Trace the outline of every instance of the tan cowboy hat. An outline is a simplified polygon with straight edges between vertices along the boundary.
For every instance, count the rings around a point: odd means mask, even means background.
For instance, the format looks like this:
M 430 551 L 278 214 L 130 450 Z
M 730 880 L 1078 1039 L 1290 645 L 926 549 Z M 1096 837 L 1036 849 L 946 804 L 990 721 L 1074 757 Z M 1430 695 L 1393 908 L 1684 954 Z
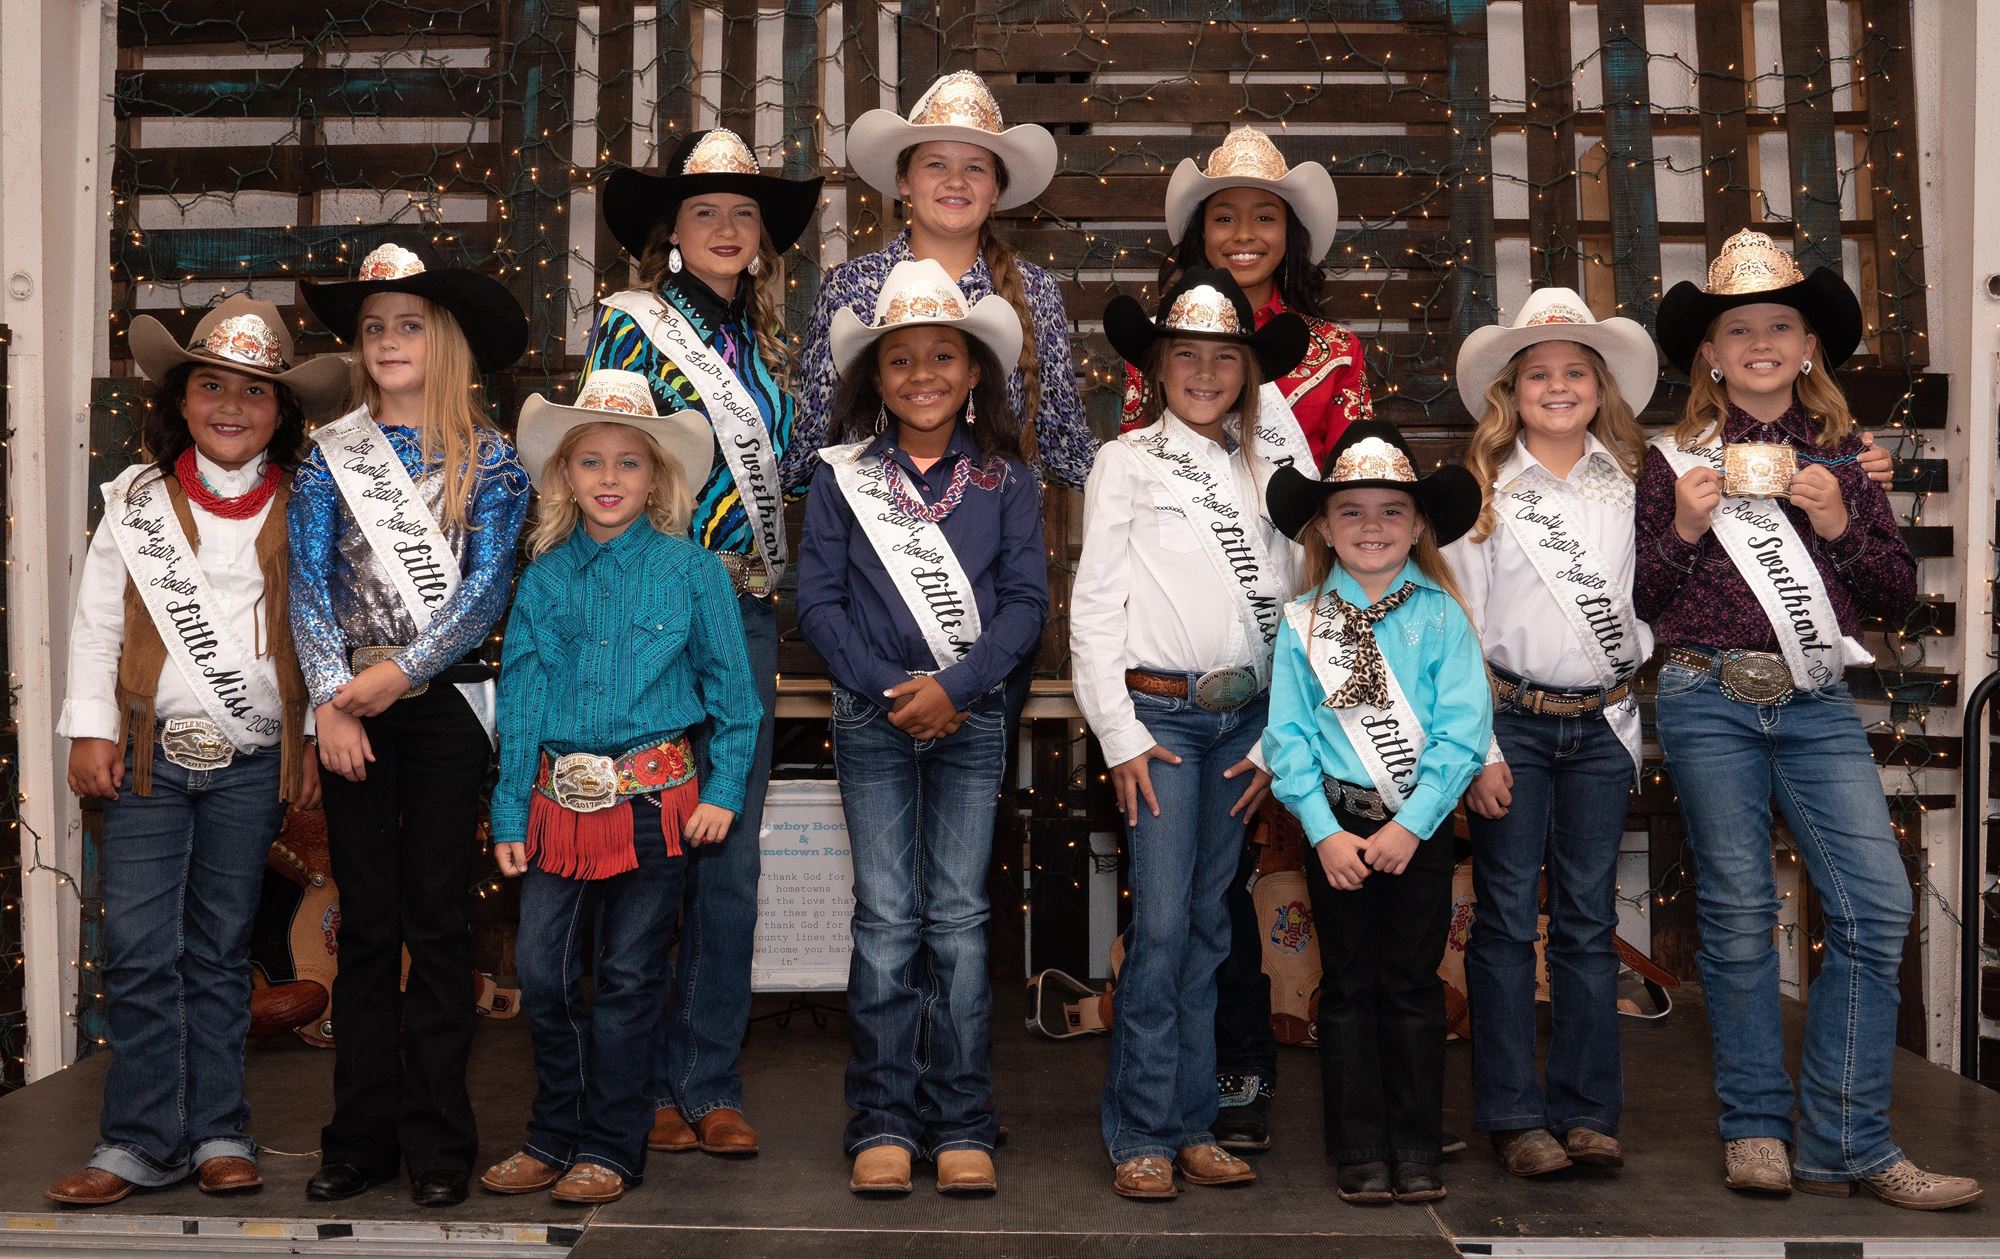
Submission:
M 1338 202 L 1332 178 L 1326 167 L 1316 161 L 1291 168 L 1268 136 L 1255 128 L 1244 126 L 1232 130 L 1210 154 L 1205 170 L 1191 158 L 1182 159 L 1172 176 L 1166 193 L 1165 216 L 1169 239 L 1178 245 L 1197 208 L 1211 195 L 1228 188 L 1247 187 L 1268 190 L 1283 198 L 1308 233 L 1315 262 L 1324 259 L 1332 247 L 1338 220 Z
M 1003 210 L 1023 205 L 1043 193 L 1054 176 L 1059 162 L 1056 141 L 1047 129 L 1031 123 L 1004 128 L 1000 109 L 986 83 L 971 71 L 959 71 L 937 80 L 917 101 L 907 119 L 883 108 L 866 112 L 850 126 L 847 148 L 850 164 L 864 181 L 891 197 L 897 195 L 896 165 L 903 151 L 926 142 L 963 142 L 990 150 L 1004 164 L 1009 176 L 1007 188 L 1001 192 L 995 208 Z
M 865 324 L 850 308 L 836 311 L 830 326 L 831 354 L 837 374 L 844 374 L 875 341 L 894 328 L 921 325 L 953 326 L 987 346 L 1003 370 L 1010 370 L 1020 356 L 1023 334 L 1018 314 L 1007 300 L 993 293 L 969 304 L 957 283 L 935 259 L 911 259 L 896 264 L 887 277 L 877 298 L 873 322 Z
M 209 365 L 283 385 L 295 395 L 308 422 L 332 412 L 345 398 L 349 369 L 345 358 L 327 354 L 293 367 L 293 344 L 275 304 L 239 294 L 230 297 L 204 315 L 183 347 L 157 318 L 143 314 L 134 320 L 128 337 L 132 356 L 147 379 L 157 382 L 173 369 L 186 363 Z
M 1535 344 L 1550 341 L 1569 341 L 1587 346 L 1602 357 L 1619 390 L 1635 414 L 1643 411 L 1654 393 L 1660 374 L 1658 352 L 1642 326 L 1627 317 L 1614 317 L 1601 321 L 1594 318 L 1583 298 L 1567 287 L 1548 287 L 1533 291 L 1511 325 L 1489 325 L 1475 330 L 1463 341 L 1456 360 L 1457 385 L 1463 403 L 1475 419 L 1485 411 L 1485 391 L 1517 353 Z
M 706 482 L 715 456 L 715 440 L 709 424 L 699 412 L 685 410 L 659 416 L 647 378 L 636 372 L 602 368 L 586 375 L 574 405 L 555 404 L 540 394 L 530 396 L 522 406 L 516 433 L 517 451 L 536 489 L 541 490 L 548 463 L 570 431 L 586 424 L 621 423 L 648 434 L 683 470 L 692 493 Z

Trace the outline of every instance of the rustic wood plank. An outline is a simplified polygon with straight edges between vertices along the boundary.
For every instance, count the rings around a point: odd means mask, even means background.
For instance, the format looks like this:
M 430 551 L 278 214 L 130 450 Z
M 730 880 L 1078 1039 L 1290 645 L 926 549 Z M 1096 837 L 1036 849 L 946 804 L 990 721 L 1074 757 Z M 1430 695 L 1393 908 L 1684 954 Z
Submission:
M 1841 269 L 1841 176 L 1835 151 L 1832 106 L 1835 73 L 1830 61 L 1826 0 L 1779 0 L 1779 24 L 1785 76 L 1786 119 L 1794 232 L 1794 257 L 1807 272 L 1821 265 Z
M 781 130 L 783 149 L 780 170 L 785 178 L 803 180 L 818 174 L 827 166 L 818 121 L 821 115 L 823 82 L 816 0 L 786 0 L 781 28 L 781 56 L 785 87 L 782 93 Z M 801 238 L 802 252 L 787 254 L 786 322 L 789 328 L 804 329 L 819 291 L 820 271 L 814 262 L 819 256 L 820 212 L 818 208 Z
M 1574 128 L 1568 119 L 1574 108 L 1571 69 L 1569 0 L 1523 0 L 1523 29 L 1527 91 L 1527 175 L 1529 187 L 1529 223 L 1530 269 L 1534 284 L 1580 287 L 1580 260 L 1577 241 L 1578 197 Z
M 1650 959 L 1669 972 L 1686 980 L 1697 975 L 1696 957 L 1699 947 L 1693 858 L 1678 811 L 1647 816 L 1645 828 L 1648 834 L 1648 887 L 1655 890 L 1647 911 L 1651 927 Z
M 165 47 L 207 44 L 247 46 L 342 39 L 360 36 L 493 36 L 499 32 L 499 17 L 493 6 L 480 0 L 438 0 L 420 7 L 387 6 L 379 0 L 314 0 L 309 4 L 246 5 L 240 0 L 119 0 L 118 41 L 121 46 Z M 574 8 L 568 0 L 557 0 L 558 7 Z
M 1920 205 L 1922 183 L 1915 132 L 1915 92 L 1909 5 L 1906 0 L 1861 0 L 1860 10 L 1870 36 L 1856 51 L 1868 89 L 1866 150 L 1875 235 L 1877 275 L 1877 354 L 1884 362 L 1920 367 L 1929 363 L 1926 271 Z
M 1450 7 L 1448 29 L 1450 113 L 1454 137 L 1448 203 L 1452 237 L 1459 250 L 1458 263 L 1450 275 L 1450 305 L 1455 335 L 1458 339 L 1497 319 L 1493 197 L 1491 186 L 1492 156 L 1487 135 L 1491 109 L 1488 79 L 1488 42 L 1484 6 L 1456 5 Z
M 1709 257 L 1717 254 L 1728 235 L 1753 221 L 1749 167 L 1748 87 L 1749 67 L 1744 45 L 1742 0 L 1698 0 L 1695 11 L 1698 66 L 1698 100 L 1701 110 L 1714 124 L 1701 127 L 1705 237 Z
M 843 5 L 844 38 L 841 48 L 845 121 L 849 128 L 865 113 L 881 106 L 881 89 L 885 81 L 880 29 L 880 11 L 875 4 L 850 2 Z M 885 239 L 886 204 L 882 196 L 857 178 L 847 178 L 842 188 L 845 204 L 844 220 L 850 244 L 849 257 L 861 251 L 857 246 L 862 241 L 880 242 Z
M 1005 7 L 1006 23 L 992 30 L 982 21 L 971 68 L 994 75 L 1094 72 L 1136 66 L 1163 71 L 1257 70 L 1262 72 L 1425 74 L 1442 73 L 1449 67 L 1444 34 L 1418 28 L 1357 32 L 1305 21 L 1265 25 L 1230 22 L 1061 23 L 1038 27 L 1014 24 L 1014 7 Z
M 500 87 L 498 72 L 451 67 L 370 70 L 364 73 L 351 68 L 299 68 L 265 70 L 141 70 L 118 74 L 113 105 L 117 117 L 292 117 L 307 112 L 336 117 L 488 118 L 498 110 Z
M 1281 23 L 1299 16 L 1300 5 L 1294 0 L 1234 0 L 1226 6 L 1217 6 L 1213 0 L 1147 0 L 1142 4 L 1127 0 L 1104 7 L 1103 21 L 1152 19 L 1160 21 L 1221 20 Z M 1321 22 L 1427 24 L 1443 23 L 1451 6 L 1448 0 L 1313 0 L 1311 18 Z M 1070 22 L 1077 20 L 1074 0 L 1009 0 L 1002 12 L 1009 23 Z
M 1221 83 L 1221 75 L 1204 75 L 1195 82 L 1163 81 L 1150 84 L 993 84 L 994 94 L 1009 125 L 1028 121 L 1065 129 L 1072 124 L 1145 123 L 1211 124 L 1238 123 L 1274 128 L 1286 122 L 1446 124 L 1450 107 L 1440 82 L 1435 89 L 1366 83 Z
M 631 158 L 630 143 L 634 125 L 635 50 L 636 36 L 634 0 L 601 0 L 598 12 L 596 134 L 597 164 L 600 169 L 628 166 Z M 632 264 L 599 212 L 595 226 L 593 249 L 593 297 L 602 297 L 633 282 Z
M 299 143 L 236 146 L 118 149 L 115 176 L 123 195 L 172 195 L 184 198 L 203 192 L 270 191 L 309 193 L 336 188 L 399 189 L 461 194 L 492 193 L 502 173 L 498 143 L 450 145 L 411 144 L 333 145 L 303 135 L 304 119 Z
M 567 322 L 567 259 L 569 231 L 562 200 L 567 192 L 572 115 L 569 95 L 555 89 L 573 65 L 576 25 L 539 0 L 508 0 L 502 12 L 503 71 L 498 81 L 504 94 L 500 117 L 500 142 L 505 169 L 504 198 L 495 204 L 507 282 L 529 318 L 530 333 L 524 363 L 540 368 L 545 359 L 552 370 L 563 361 Z
M 1660 259 L 1651 112 L 1648 106 L 1648 69 L 1643 0 L 1600 0 L 1597 9 L 1602 47 L 1602 72 L 1608 122 L 1606 146 L 1611 184 L 1612 252 L 1618 313 L 1651 325 L 1660 287 Z
M 1038 212 L 1073 220 L 1158 221 L 1161 217 L 1170 176 L 1154 174 L 1128 174 L 1108 175 L 1058 175 L 1030 207 L 1017 211 L 1023 216 Z M 1341 217 L 1371 220 L 1420 218 L 1427 213 L 1434 219 L 1449 213 L 1458 181 L 1445 174 L 1436 179 L 1410 179 L 1379 175 L 1340 177 L 1338 189 Z M 1472 190 L 1490 201 L 1490 188 L 1480 185 Z
M 755 110 L 758 76 L 759 0 L 722 0 L 720 11 L 722 23 L 722 61 L 719 86 L 719 124 L 754 142 Z

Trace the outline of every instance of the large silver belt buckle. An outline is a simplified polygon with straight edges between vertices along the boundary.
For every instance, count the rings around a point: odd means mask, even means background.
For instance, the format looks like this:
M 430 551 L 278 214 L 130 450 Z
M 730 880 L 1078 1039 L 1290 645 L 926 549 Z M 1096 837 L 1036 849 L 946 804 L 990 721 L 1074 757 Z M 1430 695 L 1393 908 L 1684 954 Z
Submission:
M 736 552 L 718 552 L 717 555 L 730 577 L 733 590 L 737 594 L 759 599 L 769 598 L 771 591 L 768 571 L 759 558 Z
M 194 772 L 210 771 L 229 766 L 237 751 L 220 726 L 201 718 L 171 718 L 164 722 L 160 738 L 162 750 L 167 760 L 184 769 Z
M 1330 804 L 1336 808 L 1367 820 L 1380 821 L 1388 819 L 1388 811 L 1378 792 L 1361 791 L 1340 780 L 1327 778 L 1324 785 Z
M 611 808 L 618 803 L 618 779 L 615 761 L 612 757 L 582 753 L 569 753 L 556 758 L 551 773 L 552 794 L 558 805 L 575 812 L 586 813 Z
M 1250 669 L 1239 667 L 1226 667 L 1209 671 L 1197 679 L 1194 690 L 1195 701 L 1203 709 L 1214 712 L 1232 712 L 1248 704 L 1259 693 L 1256 675 Z
M 1723 652 L 1717 672 L 1719 686 L 1724 696 L 1734 701 L 1764 705 L 1781 705 L 1789 701 L 1796 692 L 1789 668 L 1782 657 L 1768 653 L 1733 650 Z
M 392 661 L 404 648 L 400 645 L 371 645 L 352 649 L 350 657 L 351 672 L 357 676 L 371 666 L 384 661 Z M 429 682 L 414 685 L 403 698 L 414 698 L 422 695 L 428 690 Z

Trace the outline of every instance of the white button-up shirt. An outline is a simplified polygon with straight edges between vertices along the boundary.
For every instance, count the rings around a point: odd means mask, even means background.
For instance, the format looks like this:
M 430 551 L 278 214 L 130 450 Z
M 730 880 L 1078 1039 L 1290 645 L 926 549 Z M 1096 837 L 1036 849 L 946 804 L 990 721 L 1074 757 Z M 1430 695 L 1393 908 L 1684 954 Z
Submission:
M 1137 716 L 1123 677 L 1128 668 L 1187 674 L 1240 665 L 1267 673 L 1271 647 L 1250 638 L 1239 613 L 1238 589 L 1219 572 L 1196 525 L 1144 464 L 1147 455 L 1116 439 L 1101 446 L 1086 486 L 1082 551 L 1072 588 L 1070 619 L 1073 688 L 1078 707 L 1100 742 L 1107 765 L 1115 765 L 1147 751 L 1156 742 Z M 1168 412 L 1161 420 L 1170 441 L 1235 489 L 1237 502 L 1247 508 L 1273 566 L 1276 593 L 1284 600 L 1299 592 L 1299 550 L 1266 519 L 1263 494 L 1273 466 L 1259 458 L 1254 471 L 1222 446 L 1199 435 Z
M 1555 690 L 1595 689 L 1602 685 L 1593 654 L 1579 639 L 1531 559 L 1504 521 L 1496 519 L 1493 535 L 1478 543 L 1468 535 L 1446 547 L 1445 554 L 1472 614 L 1487 662 L 1544 688 Z M 1495 492 L 1509 492 L 1524 478 L 1556 504 L 1594 553 L 1611 588 L 1630 601 L 1635 563 L 1634 536 L 1634 486 L 1612 454 L 1594 435 L 1586 433 L 1586 451 L 1566 477 L 1558 478 L 1529 453 L 1521 439 L 1495 476 Z M 1638 622 L 1637 660 L 1650 657 L 1654 638 L 1646 623 Z
M 118 739 L 121 715 L 114 688 L 125 635 L 125 590 L 129 574 L 108 518 L 101 521 L 90 543 L 79 590 L 71 640 L 67 696 L 56 731 L 62 737 Z M 263 580 L 256 556 L 256 540 L 271 509 L 269 502 L 251 518 L 228 521 L 189 503 L 199 536 L 195 558 L 229 627 L 257 659 L 244 663 L 262 673 L 275 694 L 277 689 L 276 666 L 264 631 Z M 162 667 L 154 707 L 157 719 L 208 716 L 173 659 L 169 640 L 169 655 Z M 237 497 L 253 489 L 262 473 L 264 455 L 233 471 L 222 469 L 197 451 L 196 463 L 209 488 L 223 497 Z M 275 736 L 261 746 L 276 744 Z

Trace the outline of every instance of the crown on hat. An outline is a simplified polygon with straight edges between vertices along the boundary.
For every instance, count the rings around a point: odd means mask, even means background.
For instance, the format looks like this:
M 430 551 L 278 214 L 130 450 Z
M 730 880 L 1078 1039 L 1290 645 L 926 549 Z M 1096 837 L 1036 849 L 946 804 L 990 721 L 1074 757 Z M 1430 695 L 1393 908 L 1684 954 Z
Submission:
M 1405 452 L 1381 437 L 1367 437 L 1352 443 L 1339 455 L 1327 479 L 1332 484 L 1366 480 L 1414 483 L 1418 478 Z
M 1795 260 L 1776 245 L 1769 235 L 1745 228 L 1729 238 L 1709 266 L 1706 293 L 1733 296 L 1776 290 L 1802 282 L 1803 276 Z
M 1204 284 L 1192 287 L 1180 294 L 1172 303 L 1163 322 L 1164 330 L 1171 332 L 1238 337 L 1248 335 L 1241 323 L 1234 303 L 1213 286 Z
M 1521 326 L 1529 327 L 1553 324 L 1582 324 L 1595 322 L 1590 317 L 1565 303 L 1552 302 L 1525 318 Z
M 281 343 L 276 333 L 262 317 L 252 312 L 230 317 L 219 322 L 194 349 L 199 349 L 214 357 L 269 371 L 281 371 L 286 366 Z
M 747 144 L 734 132 L 726 128 L 716 128 L 709 131 L 694 147 L 683 164 L 681 175 L 757 175 L 760 170 Z
M 941 320 L 958 321 L 968 317 L 962 293 L 955 285 L 943 285 L 930 280 L 918 279 L 894 292 L 880 310 L 874 327 L 883 328 L 905 323 Z
M 978 75 L 970 71 L 959 71 L 945 76 L 932 85 L 916 103 L 908 120 L 914 125 L 935 125 L 960 126 L 998 135 L 1004 128 L 1001 112 L 989 88 Z
M 586 378 L 573 405 L 575 409 L 598 411 L 610 414 L 657 418 L 658 414 L 646 377 L 638 373 L 614 369 L 600 369 L 590 373 Z
M 422 259 L 410 250 L 392 242 L 382 244 L 365 256 L 360 264 L 359 279 L 364 282 L 401 279 L 424 273 L 427 269 Z
M 1289 166 L 1270 138 L 1255 127 L 1244 126 L 1233 129 L 1210 154 L 1203 174 L 1209 179 L 1232 178 L 1250 178 L 1272 181 L 1283 180 L 1289 173 Z

